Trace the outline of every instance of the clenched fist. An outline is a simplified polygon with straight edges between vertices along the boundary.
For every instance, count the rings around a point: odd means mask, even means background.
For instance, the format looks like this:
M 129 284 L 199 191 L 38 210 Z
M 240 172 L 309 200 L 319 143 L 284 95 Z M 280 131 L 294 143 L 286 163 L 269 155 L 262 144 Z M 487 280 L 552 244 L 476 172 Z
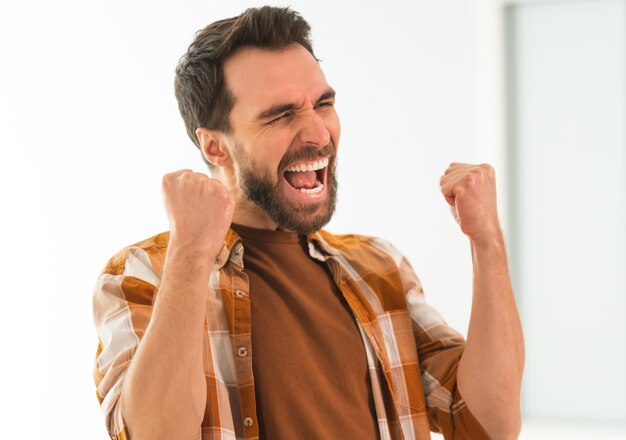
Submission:
M 451 208 L 453 214 L 461 229 L 470 239 L 477 240 L 488 238 L 490 234 L 498 234 L 500 230 L 496 204 L 496 194 L 495 171 L 489 164 L 474 165 L 459 163 L 451 163 L 440 180 L 440 189 Z
M 203 174 L 184 169 L 163 176 L 163 192 L 164 202 L 170 225 L 170 240 L 184 246 L 188 246 L 210 257 L 215 257 L 222 248 L 225 236 L 232 222 L 234 207 L 234 199 L 220 181 Z

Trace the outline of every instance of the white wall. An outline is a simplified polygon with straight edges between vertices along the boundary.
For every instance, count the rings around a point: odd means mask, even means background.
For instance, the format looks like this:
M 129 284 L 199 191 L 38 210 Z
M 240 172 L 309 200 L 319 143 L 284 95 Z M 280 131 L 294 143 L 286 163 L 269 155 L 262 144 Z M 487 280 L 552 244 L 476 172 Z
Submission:
M 161 201 L 160 184 L 162 174 L 184 167 L 203 170 L 203 162 L 185 134 L 172 91 L 173 70 L 196 30 L 216 19 L 231 16 L 262 2 L 242 1 L 35 1 L 0 5 L 0 204 L 2 299 L 0 326 L 5 361 L 0 375 L 6 434 L 29 431 L 25 438 L 50 438 L 68 434 L 73 438 L 106 438 L 90 374 L 97 340 L 91 322 L 91 295 L 94 281 L 106 260 L 119 248 L 168 228 Z M 485 0 L 388 1 L 383 2 L 289 1 L 312 25 L 316 52 L 331 83 L 338 92 L 337 108 L 342 119 L 339 207 L 329 229 L 338 232 L 357 232 L 387 237 L 408 255 L 421 278 L 429 299 L 454 327 L 466 332 L 471 297 L 471 264 L 468 242 L 459 230 L 438 190 L 438 179 L 450 161 L 493 163 L 498 173 L 501 199 L 505 193 L 499 15 L 498 2 Z

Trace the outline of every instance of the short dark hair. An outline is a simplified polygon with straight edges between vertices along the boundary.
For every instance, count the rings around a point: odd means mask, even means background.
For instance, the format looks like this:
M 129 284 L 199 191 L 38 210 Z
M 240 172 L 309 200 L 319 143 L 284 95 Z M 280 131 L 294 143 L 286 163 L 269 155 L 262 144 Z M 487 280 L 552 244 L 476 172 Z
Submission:
M 276 51 L 281 50 L 294 43 L 298 43 L 303 46 L 315 57 L 310 38 L 310 26 L 299 13 L 289 8 L 264 6 L 260 8 L 249 8 L 238 16 L 214 22 L 197 32 L 187 51 L 181 58 L 176 68 L 175 83 L 175 92 L 180 112 L 185 124 L 188 136 L 200 150 L 200 144 L 195 133 L 197 128 L 201 127 L 229 134 L 232 130 L 229 116 L 236 100 L 225 82 L 223 66 L 225 60 L 239 48 L 246 46 Z M 202 154 L 203 160 L 209 164 Z

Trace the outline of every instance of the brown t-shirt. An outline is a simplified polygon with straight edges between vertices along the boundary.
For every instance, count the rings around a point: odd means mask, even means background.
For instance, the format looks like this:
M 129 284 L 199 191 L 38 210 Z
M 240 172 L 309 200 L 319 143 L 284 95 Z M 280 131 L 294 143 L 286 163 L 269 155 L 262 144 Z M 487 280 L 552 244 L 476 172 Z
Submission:
M 353 315 L 325 265 L 309 257 L 305 239 L 292 232 L 255 229 L 233 224 L 233 229 L 242 237 L 244 248 L 244 272 L 249 276 L 252 326 L 252 356 L 258 419 L 261 439 L 353 439 L 366 440 L 379 438 L 377 423 L 364 346 Z

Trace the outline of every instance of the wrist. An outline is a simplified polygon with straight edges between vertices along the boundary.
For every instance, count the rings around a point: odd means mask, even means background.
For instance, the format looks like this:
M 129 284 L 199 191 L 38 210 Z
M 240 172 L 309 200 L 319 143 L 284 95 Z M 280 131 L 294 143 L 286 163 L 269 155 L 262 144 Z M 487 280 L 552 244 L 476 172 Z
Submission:
M 201 240 L 187 238 L 179 236 L 171 232 L 168 245 L 167 254 L 173 258 L 186 260 L 190 262 L 196 262 L 203 265 L 207 264 L 211 267 L 221 250 L 224 244 L 223 240 L 221 241 L 206 242 Z
M 499 224 L 495 224 L 490 226 L 480 233 L 469 236 L 470 242 L 473 249 L 478 249 L 482 250 L 491 249 L 504 249 L 504 239 Z

